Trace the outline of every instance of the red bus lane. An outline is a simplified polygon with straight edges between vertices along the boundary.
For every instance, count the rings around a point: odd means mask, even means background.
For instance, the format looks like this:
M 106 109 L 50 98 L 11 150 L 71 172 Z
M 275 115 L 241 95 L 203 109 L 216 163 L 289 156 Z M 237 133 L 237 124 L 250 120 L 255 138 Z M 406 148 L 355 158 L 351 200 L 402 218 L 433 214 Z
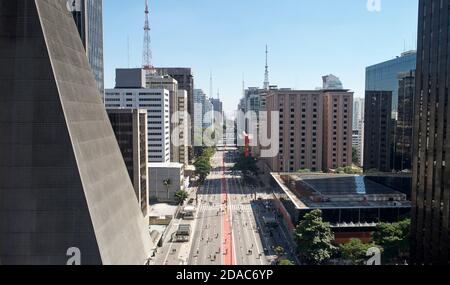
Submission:
M 224 154 L 222 164 L 222 182 L 221 201 L 224 208 L 225 212 L 222 219 L 223 235 L 223 247 L 224 261 L 224 265 L 234 265 L 233 249 L 233 245 L 232 230 L 231 221 L 230 210 L 228 206 L 228 196 L 227 183 L 225 175 L 225 169 L 226 171 L 225 162 L 225 156 Z

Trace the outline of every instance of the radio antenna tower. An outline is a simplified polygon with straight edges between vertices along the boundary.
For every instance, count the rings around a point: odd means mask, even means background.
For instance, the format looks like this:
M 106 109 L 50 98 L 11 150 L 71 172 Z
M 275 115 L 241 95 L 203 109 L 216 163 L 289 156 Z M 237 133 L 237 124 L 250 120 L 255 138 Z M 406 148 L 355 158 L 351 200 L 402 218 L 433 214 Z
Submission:
M 210 93 L 209 95 L 210 99 L 213 99 L 213 92 L 214 94 L 213 87 L 213 75 L 211 70 L 210 72 Z
M 149 15 L 149 5 L 148 0 L 145 0 L 145 16 L 144 37 L 143 58 L 143 69 L 147 71 L 154 74 L 155 70 L 152 64 L 151 38 L 150 34 L 151 28 L 150 30 Z
M 264 88 L 265 90 L 269 90 L 270 85 L 269 80 L 269 74 L 268 57 L 268 47 L 266 44 L 266 60 L 265 71 L 265 75 Z

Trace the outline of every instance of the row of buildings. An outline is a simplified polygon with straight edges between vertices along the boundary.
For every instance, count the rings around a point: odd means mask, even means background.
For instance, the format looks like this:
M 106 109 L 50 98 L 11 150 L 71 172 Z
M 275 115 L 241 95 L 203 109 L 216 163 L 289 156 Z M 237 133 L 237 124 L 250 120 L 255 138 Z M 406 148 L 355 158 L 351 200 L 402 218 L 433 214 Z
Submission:
M 280 190 L 279 201 L 287 203 L 283 213 L 289 220 L 297 221 L 301 216 L 302 209 L 321 208 L 338 231 L 350 232 L 356 227 L 371 228 L 371 221 L 394 221 L 402 217 L 412 217 L 410 263 L 415 264 L 448 264 L 450 256 L 449 220 L 450 190 L 448 175 L 448 126 L 449 38 L 449 13 L 450 1 L 419 0 L 419 19 L 417 51 L 409 51 L 394 59 L 371 66 L 366 69 L 366 90 L 364 100 L 355 100 L 353 112 L 353 145 L 360 154 L 359 161 L 366 173 L 364 177 L 333 177 L 305 176 L 298 178 L 291 178 L 292 170 L 298 168 L 295 161 L 301 161 L 301 157 L 294 155 L 300 151 L 282 148 L 280 164 L 271 167 L 273 171 L 277 171 L 276 167 L 287 162 L 293 167 L 288 167 L 289 173 L 274 175 L 274 181 Z M 294 99 L 287 104 L 279 99 L 289 95 L 280 96 L 276 94 L 288 91 L 276 91 L 271 104 L 267 106 L 267 110 L 285 109 L 295 105 L 294 111 L 301 110 Z M 290 134 L 281 129 L 280 145 L 285 143 L 282 139 L 287 137 L 295 143 L 298 133 Z M 314 109 L 310 108 L 308 112 L 314 116 Z M 293 114 L 286 113 L 282 116 L 288 118 Z M 382 218 L 382 207 L 387 214 Z M 294 131 L 300 130 L 294 123 Z M 313 144 L 305 144 L 306 149 Z M 280 129 L 287 126 L 280 124 Z M 291 209 L 298 209 L 294 214 Z M 293 157 L 294 163 L 288 160 Z M 360 203 L 355 207 L 352 203 Z M 410 205 L 405 199 L 411 200 Z
M 450 1 L 420 0 L 419 5 L 418 51 L 408 51 L 391 60 L 367 67 L 366 72 L 366 90 L 364 99 L 354 99 L 351 93 L 345 90 L 329 90 L 325 84 L 321 90 L 305 91 L 282 89 L 266 84 L 264 89 L 249 88 L 240 102 L 239 109 L 245 112 L 254 111 L 256 117 L 249 120 L 257 122 L 257 132 L 253 132 L 253 139 L 258 136 L 261 124 L 271 125 L 271 111 L 278 111 L 279 152 L 276 157 L 265 158 L 270 171 L 279 174 L 273 174 L 275 186 L 281 188 L 279 201 L 292 201 L 285 205 L 283 214 L 295 223 L 301 215 L 288 210 L 322 208 L 336 226 L 353 229 L 357 226 L 370 228 L 372 221 L 380 220 L 381 207 L 387 210 L 386 221 L 407 217 L 412 217 L 411 238 L 411 263 L 416 264 L 449 264 L 449 222 L 450 188 L 447 176 L 448 144 L 447 138 L 448 102 L 449 20 L 448 15 Z M 365 176 L 358 181 L 354 177 L 304 176 L 292 178 L 293 172 L 304 169 L 329 171 L 353 163 L 358 164 L 364 168 Z M 360 203 L 349 219 L 334 219 L 343 215 L 344 211 L 356 198 Z M 340 192 L 341 197 L 328 197 L 328 187 L 338 189 L 351 188 L 351 196 L 345 191 Z M 369 216 L 371 221 L 360 220 L 366 210 L 377 210 L 378 215 Z M 382 207 L 369 202 L 375 197 L 374 189 L 379 193 L 378 202 L 385 202 Z M 259 118 L 260 111 L 268 111 L 268 118 Z M 322 194 L 318 203 L 311 193 Z M 352 147 L 357 157 L 346 154 Z M 340 206 L 332 201 L 344 201 L 348 202 Z M 329 84 L 335 89 L 343 88 L 338 84 Z M 300 181 L 290 186 L 292 179 Z M 252 151 L 258 155 L 258 146 Z M 370 196 L 365 189 L 372 188 Z M 340 208 L 339 212 L 328 211 Z M 344 145 L 349 140 L 351 145 Z
M 194 105 L 195 103 L 194 112 L 194 118 L 193 125 L 196 130 L 200 130 L 209 128 L 213 126 L 215 121 L 215 113 L 223 114 L 224 110 L 223 109 L 223 104 L 219 98 L 214 98 L 208 97 L 202 89 L 194 89 Z
M 136 137 L 146 137 L 145 149 L 132 148 L 126 141 L 120 139 L 120 134 L 116 132 L 119 145 L 126 161 L 134 161 L 130 149 L 134 149 L 134 152 L 142 151 L 146 153 L 146 160 L 142 160 L 148 169 L 148 173 L 152 179 L 140 175 L 149 182 L 148 191 L 148 200 L 158 202 L 175 202 L 175 192 L 185 189 L 188 179 L 185 175 L 185 168 L 189 166 L 188 140 L 190 135 L 188 108 L 189 101 L 188 96 L 188 91 L 180 88 L 178 81 L 167 73 L 170 72 L 192 78 L 190 69 L 155 69 L 153 73 L 141 68 L 134 69 L 116 69 L 116 85 L 114 89 L 105 89 L 105 106 L 108 112 L 116 117 L 120 114 L 128 114 L 127 110 L 133 110 L 144 115 L 146 119 L 138 121 L 134 120 L 135 124 L 128 132 L 134 131 Z M 156 181 L 156 177 L 151 175 L 155 171 L 162 173 L 167 173 L 162 179 L 167 183 L 153 183 L 152 178 Z M 111 122 L 114 129 L 125 128 L 119 119 L 117 123 Z M 136 173 L 141 167 L 133 168 Z
M 103 1 L 97 0 L 20 0 L 16 1 L 0 0 L 0 35 L 0 85 L 7 96 L 0 96 L 0 212 L 0 264 L 65 264 L 71 262 L 85 264 L 144 264 L 148 262 L 157 245 L 149 231 L 149 222 L 152 203 L 175 203 L 175 192 L 187 188 L 194 152 L 189 140 L 193 136 L 194 100 L 194 78 L 190 68 L 116 69 L 116 87 L 104 90 L 103 51 Z M 68 256 L 69 252 L 79 252 L 81 257 Z
M 140 167 L 146 163 L 146 134 L 143 130 L 147 118 L 145 112 L 130 110 L 115 111 L 108 114 L 104 106 L 103 78 L 102 1 L 92 0 L 54 0 L 18 1 L 0 0 L 0 84 L 2 91 L 0 98 L 0 216 L 0 264 L 52 264 L 112 264 L 147 264 L 155 245 L 149 233 L 148 216 L 148 167 Z
M 250 88 L 246 90 L 244 98 L 240 102 L 238 109 L 246 114 L 245 125 L 245 131 L 254 141 L 252 149 L 253 153 L 258 156 L 262 150 L 275 146 L 263 146 L 260 142 L 262 137 L 272 138 L 277 137 L 278 141 L 272 141 L 279 150 L 277 156 L 262 157 L 273 172 L 295 172 L 299 170 L 326 171 L 352 165 L 352 129 L 353 107 L 353 93 L 343 88 L 342 84 L 336 76 L 329 75 L 323 77 L 323 87 L 316 90 L 295 90 L 273 86 L 268 89 Z M 272 124 L 278 125 L 276 129 L 271 128 Z

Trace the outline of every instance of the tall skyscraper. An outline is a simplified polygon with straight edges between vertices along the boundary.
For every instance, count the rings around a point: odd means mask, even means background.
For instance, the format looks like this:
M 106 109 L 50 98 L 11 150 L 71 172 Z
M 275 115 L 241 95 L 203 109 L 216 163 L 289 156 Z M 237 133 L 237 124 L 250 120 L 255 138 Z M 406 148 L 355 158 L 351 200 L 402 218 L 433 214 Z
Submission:
M 80 249 L 82 265 L 99 264 L 145 264 L 149 258 L 152 242 L 140 208 L 136 200 L 135 193 L 102 101 L 99 97 L 96 83 L 91 71 L 75 25 L 64 0 L 0 0 L 0 84 L 2 91 L 0 98 L 0 257 L 2 264 L 15 264 L 64 265 L 71 259 L 66 255 L 70 248 Z
M 146 88 L 153 89 L 165 89 L 169 91 L 170 121 L 170 130 L 171 142 L 172 142 L 180 138 L 173 137 L 176 135 L 174 131 L 179 125 L 178 110 L 178 94 L 179 90 L 177 81 L 168 75 L 163 76 L 156 74 L 147 71 L 146 76 Z M 179 147 L 173 143 L 171 143 L 170 150 L 171 148 L 171 162 L 179 162 Z
M 194 114 L 195 114 L 194 119 L 194 124 L 199 132 L 203 130 L 201 129 L 209 128 L 213 125 L 214 119 L 213 114 L 214 110 L 214 106 L 208 98 L 206 94 L 200 89 L 194 89 L 194 100 L 196 108 Z
M 414 136 L 412 211 L 412 237 L 411 258 L 412 264 L 449 264 L 450 256 L 449 222 L 450 214 L 450 162 L 449 107 L 448 103 L 450 75 L 449 40 L 450 25 L 449 18 L 450 0 L 419 0 L 418 55 L 416 77 Z
M 148 163 L 169 163 L 171 155 L 170 144 L 170 93 L 167 89 L 161 88 L 153 89 L 145 88 L 146 84 L 145 79 L 145 70 L 141 69 L 116 69 L 116 89 L 105 89 L 105 103 L 107 109 L 127 108 L 128 109 L 146 109 L 148 114 Z
M 104 93 L 104 71 L 103 48 L 103 0 L 72 0 L 72 13 L 79 33 L 88 57 L 89 63 L 97 83 L 97 86 L 103 99 Z
M 316 91 L 272 90 L 267 96 L 267 112 L 268 110 L 267 123 L 269 136 L 273 137 L 272 132 L 279 132 L 279 153 L 276 157 L 265 158 L 272 171 L 287 172 L 294 172 L 301 169 L 308 169 L 314 171 L 322 171 L 323 155 L 323 100 L 322 91 Z M 273 116 L 279 111 L 279 128 L 275 130 L 269 128 L 272 124 Z
M 363 98 L 354 98 L 353 103 L 353 129 L 355 129 L 355 130 L 359 128 L 360 122 L 364 122 L 365 114 L 365 99 Z
M 368 154 L 373 157 L 379 154 L 383 157 L 374 158 L 375 160 L 382 161 L 387 158 L 390 160 L 386 162 L 386 167 L 380 168 L 373 167 L 380 171 L 403 171 L 402 166 L 409 170 L 411 166 L 407 161 L 399 162 L 394 160 L 397 158 L 407 158 L 398 153 L 396 141 L 398 137 L 397 131 L 398 131 L 397 125 L 399 114 L 399 107 L 405 109 L 399 105 L 399 95 L 400 83 L 399 75 L 416 69 L 416 60 L 417 56 L 416 51 L 409 51 L 403 53 L 398 57 L 394 59 L 371 66 L 366 68 L 366 98 L 365 103 L 378 105 L 370 97 L 375 94 L 381 95 L 386 99 L 387 92 L 391 93 L 389 106 L 390 106 L 389 114 L 391 119 L 383 133 L 379 133 L 380 139 L 388 144 L 386 150 L 390 153 L 386 156 L 384 151 L 379 152 L 379 148 L 370 148 L 369 145 L 365 145 L 365 158 Z M 371 114 L 365 114 L 365 122 L 369 121 L 373 122 L 377 120 L 384 120 L 384 118 L 373 118 L 369 117 Z M 367 132 L 372 131 L 366 122 L 365 131 Z
M 347 90 L 300 90 L 280 89 L 270 91 L 267 96 L 267 118 L 268 136 L 273 137 L 272 131 L 279 132 L 279 153 L 276 157 L 265 158 L 272 171 L 289 172 L 294 172 L 301 169 L 308 169 L 314 171 L 326 170 L 349 166 L 352 164 L 352 104 L 353 94 Z M 279 128 L 275 130 L 270 129 L 275 112 L 279 112 Z
M 210 98 L 210 100 L 213 106 L 214 112 L 223 113 L 223 105 L 222 101 L 218 98 Z
M 391 168 L 390 166 L 391 160 L 391 151 L 390 147 L 391 141 L 392 119 L 391 117 L 392 91 L 366 91 L 365 106 L 365 124 L 364 128 L 365 132 L 364 137 L 364 171 L 375 170 L 385 172 L 389 172 Z
M 322 169 L 326 170 L 349 166 L 352 166 L 352 122 L 353 100 L 353 93 L 346 90 L 324 90 L 323 97 L 324 106 L 323 109 L 323 133 L 323 164 Z
M 168 75 L 174 79 L 178 82 L 178 88 L 187 91 L 187 111 L 190 117 L 189 119 L 190 123 L 188 126 L 188 133 L 189 135 L 188 142 L 191 146 L 194 135 L 194 128 L 193 124 L 194 118 L 194 77 L 191 68 L 167 68 L 163 67 L 161 68 L 157 68 L 156 70 L 159 75 Z M 192 162 L 194 158 L 193 148 L 189 146 L 189 161 Z
M 178 109 L 179 115 L 178 120 L 179 134 L 178 138 L 179 142 L 178 152 L 179 150 L 178 158 L 179 158 L 178 162 L 186 167 L 189 163 L 188 150 L 188 124 L 187 101 L 187 92 L 184 90 L 178 90 Z
M 109 109 L 107 112 L 121 151 L 129 175 L 134 187 L 137 200 L 141 208 L 144 218 L 148 218 L 149 193 L 148 170 L 148 158 L 147 111 L 143 109 Z
M 414 109 L 415 79 L 415 70 L 399 74 L 398 109 L 398 115 L 394 140 L 395 146 L 394 169 L 401 171 L 408 171 L 412 170 L 413 139 Z
M 356 151 L 357 157 L 352 160 L 357 161 L 358 165 L 362 167 L 364 162 L 364 135 L 365 105 L 365 98 L 354 98 L 353 105 L 353 147 Z

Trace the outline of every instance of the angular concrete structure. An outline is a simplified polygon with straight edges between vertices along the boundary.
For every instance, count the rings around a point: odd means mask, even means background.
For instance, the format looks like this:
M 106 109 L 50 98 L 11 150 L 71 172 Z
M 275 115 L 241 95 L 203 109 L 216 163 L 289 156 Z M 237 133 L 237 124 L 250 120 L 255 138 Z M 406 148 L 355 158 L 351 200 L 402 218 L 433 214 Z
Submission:
M 67 9 L 66 0 L 0 0 L 0 259 L 3 264 L 64 264 L 68 261 L 67 250 L 73 247 L 79 248 L 81 255 L 81 264 L 146 264 L 151 246 L 148 231 L 109 120 L 103 105 L 81 41 L 71 14 Z

